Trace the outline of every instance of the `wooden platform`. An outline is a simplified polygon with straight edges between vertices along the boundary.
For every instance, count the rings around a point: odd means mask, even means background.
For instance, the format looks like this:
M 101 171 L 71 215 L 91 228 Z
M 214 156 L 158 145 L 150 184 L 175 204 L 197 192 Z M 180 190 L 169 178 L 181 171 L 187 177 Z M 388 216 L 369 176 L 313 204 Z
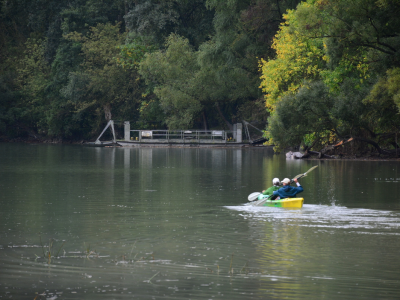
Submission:
M 164 140 L 160 141 L 154 140 L 149 141 L 140 141 L 142 142 L 134 141 L 117 141 L 117 145 L 118 144 L 123 147 L 246 147 L 251 146 L 247 143 L 234 143 L 222 141 L 207 142 L 202 140 L 201 141 L 195 140 L 194 142 L 190 142 L 187 140 L 168 140 L 170 141 Z

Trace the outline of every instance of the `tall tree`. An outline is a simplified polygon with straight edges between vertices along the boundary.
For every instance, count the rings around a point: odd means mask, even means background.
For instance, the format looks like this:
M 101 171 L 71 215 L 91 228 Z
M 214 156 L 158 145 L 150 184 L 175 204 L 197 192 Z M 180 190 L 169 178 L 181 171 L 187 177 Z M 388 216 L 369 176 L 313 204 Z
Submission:
M 106 23 L 91 28 L 89 33 L 85 35 L 78 33 L 72 33 L 66 36 L 67 39 L 81 44 L 83 59 L 81 67 L 78 71 L 70 73 L 69 83 L 62 91 L 65 97 L 75 105 L 77 113 L 82 113 L 88 110 L 94 110 L 97 116 L 97 124 L 102 122 L 100 116 L 103 111 L 106 120 L 115 119 L 126 119 L 132 116 L 133 111 L 137 111 L 138 99 L 141 94 L 140 82 L 137 77 L 137 74 L 131 70 L 122 67 L 118 62 L 118 57 L 120 53 L 118 46 L 122 44 L 125 39 L 125 34 L 120 34 L 120 29 L 119 24 L 113 25 Z
M 286 22 L 281 28 L 274 41 L 274 47 L 277 51 L 277 58 L 262 61 L 262 85 L 266 94 L 267 105 L 274 114 L 271 118 L 268 132 L 278 145 L 287 145 L 279 136 L 285 132 L 289 137 L 296 126 L 292 123 L 293 117 L 285 123 L 293 126 L 281 126 L 279 121 L 289 114 L 282 109 L 292 101 L 298 105 L 302 102 L 307 103 L 312 100 L 312 94 L 308 100 L 301 95 L 305 94 L 304 87 L 321 90 L 321 85 L 311 85 L 303 79 L 311 81 L 322 80 L 329 90 L 329 99 L 334 99 L 333 104 L 326 106 L 329 113 L 337 112 L 333 116 L 339 126 L 334 126 L 332 122 L 325 122 L 323 126 L 309 126 L 315 130 L 314 135 L 318 135 L 327 130 L 333 133 L 336 139 L 350 137 L 374 146 L 382 154 L 381 146 L 387 146 L 393 143 L 395 132 L 399 131 L 399 118 L 393 110 L 399 88 L 396 69 L 390 69 L 398 66 L 400 39 L 397 29 L 399 20 L 392 14 L 399 11 L 399 1 L 358 1 L 326 0 L 302 2 L 295 11 L 291 11 L 285 16 Z M 312 120 L 312 114 L 306 114 L 303 121 Z M 300 127 L 304 138 L 308 129 Z M 290 106 L 297 114 L 302 112 Z M 321 116 L 321 121 L 330 119 Z M 376 120 L 386 120 L 381 122 Z
M 146 79 L 147 83 L 155 86 L 154 93 L 160 100 L 160 107 L 165 111 L 167 125 L 171 129 L 191 128 L 195 118 L 202 108 L 200 100 L 197 94 L 197 80 L 196 75 L 199 69 L 196 58 L 196 54 L 190 45 L 188 40 L 172 33 L 167 40 L 166 45 L 166 50 L 160 50 L 151 54 L 147 54 L 140 65 L 140 74 Z
M 192 1 L 184 0 L 139 0 L 139 1 L 129 1 L 129 11 L 124 17 L 128 28 L 134 36 L 146 37 L 150 38 L 152 43 L 162 48 L 166 39 L 172 32 L 188 39 L 191 45 L 198 49 L 200 44 L 207 40 L 213 32 L 212 22 L 214 14 L 213 10 L 208 10 L 205 5 L 206 0 L 196 0 Z

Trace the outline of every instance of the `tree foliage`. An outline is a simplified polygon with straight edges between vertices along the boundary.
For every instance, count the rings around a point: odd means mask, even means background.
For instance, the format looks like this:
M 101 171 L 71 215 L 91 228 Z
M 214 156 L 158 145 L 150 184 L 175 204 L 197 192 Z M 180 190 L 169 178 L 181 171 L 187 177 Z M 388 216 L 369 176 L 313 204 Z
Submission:
M 313 39 L 309 39 L 301 34 L 297 19 L 296 11 L 291 10 L 284 17 L 285 21 L 282 25 L 280 30 L 275 37 L 272 47 L 276 52 L 276 58 L 268 60 L 261 59 L 260 65 L 262 73 L 261 80 L 261 86 L 266 95 L 266 105 L 271 111 L 282 96 L 295 93 L 303 84 L 305 80 L 317 80 L 321 78 L 321 72 L 324 68 L 324 60 L 326 60 L 325 54 L 323 48 L 323 42 L 321 38 Z
M 267 131 L 270 141 L 280 147 L 298 144 L 309 144 L 318 139 L 321 145 L 349 137 L 362 139 L 374 147 L 390 147 L 396 142 L 393 138 L 399 131 L 400 88 L 399 23 L 400 3 L 396 0 L 306 0 L 193 0 L 116 0 L 77 0 L 73 1 L 37 0 L 0 1 L 0 132 L 8 136 L 29 135 L 77 139 L 94 137 L 108 119 L 127 120 L 136 128 L 231 128 L 233 123 L 243 120 L 265 124 L 270 115 Z
M 276 51 L 276 58 L 268 60 L 261 60 L 262 82 L 261 86 L 266 94 L 266 107 L 272 111 L 268 129 L 268 134 L 278 147 L 300 144 L 312 136 L 316 139 L 329 132 L 331 137 L 326 140 L 325 144 L 345 138 L 352 137 L 375 147 L 381 153 L 385 152 L 379 147 L 394 145 L 395 133 L 399 131 L 400 120 L 396 108 L 399 90 L 399 77 L 398 73 L 400 38 L 398 33 L 399 19 L 394 16 L 400 10 L 399 1 L 384 1 L 362 0 L 349 2 L 341 0 L 309 0 L 298 5 L 297 9 L 288 12 L 285 16 L 285 20 L 275 37 L 273 47 Z
M 120 65 L 120 51 L 118 46 L 122 44 L 125 38 L 125 34 L 118 33 L 120 29 L 119 24 L 114 25 L 108 23 L 99 25 L 90 28 L 90 32 L 86 35 L 74 32 L 67 35 L 65 38 L 81 45 L 83 60 L 81 67 L 78 71 L 70 73 L 70 77 L 68 85 L 63 88 L 62 93 L 68 100 L 74 104 L 77 113 L 80 114 L 87 110 L 94 110 L 98 116 L 104 110 L 105 119 L 110 120 L 112 117 L 112 111 L 117 111 L 117 118 L 128 117 L 124 111 L 127 109 L 134 110 L 138 103 L 137 99 L 141 93 L 140 81 L 135 72 L 124 68 Z
M 154 91 L 155 95 L 159 98 L 161 107 L 166 115 L 166 122 L 169 128 L 174 129 L 191 128 L 194 118 L 198 114 L 202 107 L 199 99 L 196 94 L 196 74 L 198 69 L 196 54 L 190 45 L 188 40 L 175 34 L 171 34 L 166 41 L 166 51 L 160 50 L 151 54 L 147 54 L 140 65 L 140 74 L 145 77 L 147 83 L 155 86 Z
M 205 0 L 195 0 L 191 1 L 183 0 L 140 0 L 131 2 L 129 11 L 124 17 L 128 28 L 134 35 L 150 39 L 152 44 L 163 47 L 164 42 L 171 33 L 175 33 L 188 38 L 193 46 L 197 47 L 207 39 L 212 32 L 212 27 L 213 11 L 207 9 L 205 5 Z

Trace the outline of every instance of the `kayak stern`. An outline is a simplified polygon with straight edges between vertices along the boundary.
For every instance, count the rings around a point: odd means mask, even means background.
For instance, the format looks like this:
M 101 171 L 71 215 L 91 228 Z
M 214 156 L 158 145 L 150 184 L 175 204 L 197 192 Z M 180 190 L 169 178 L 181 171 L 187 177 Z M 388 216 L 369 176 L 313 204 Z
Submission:
M 263 205 L 263 206 L 274 207 L 295 208 L 302 208 L 304 202 L 304 198 L 284 198 L 286 199 L 272 200 L 267 200 Z

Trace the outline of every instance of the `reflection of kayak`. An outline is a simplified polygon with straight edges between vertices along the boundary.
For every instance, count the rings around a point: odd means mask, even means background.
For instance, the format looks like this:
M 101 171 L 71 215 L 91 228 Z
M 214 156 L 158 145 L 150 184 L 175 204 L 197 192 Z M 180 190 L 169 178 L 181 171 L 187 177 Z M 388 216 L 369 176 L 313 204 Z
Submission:
M 284 198 L 286 199 L 272 200 L 266 200 L 262 206 L 276 207 L 293 208 L 302 208 L 304 200 L 303 198 Z
M 268 196 L 262 194 L 258 196 L 258 200 L 253 203 L 254 206 L 263 206 L 274 207 L 295 208 L 302 208 L 304 200 L 304 198 L 288 198 L 276 200 L 267 200 Z

